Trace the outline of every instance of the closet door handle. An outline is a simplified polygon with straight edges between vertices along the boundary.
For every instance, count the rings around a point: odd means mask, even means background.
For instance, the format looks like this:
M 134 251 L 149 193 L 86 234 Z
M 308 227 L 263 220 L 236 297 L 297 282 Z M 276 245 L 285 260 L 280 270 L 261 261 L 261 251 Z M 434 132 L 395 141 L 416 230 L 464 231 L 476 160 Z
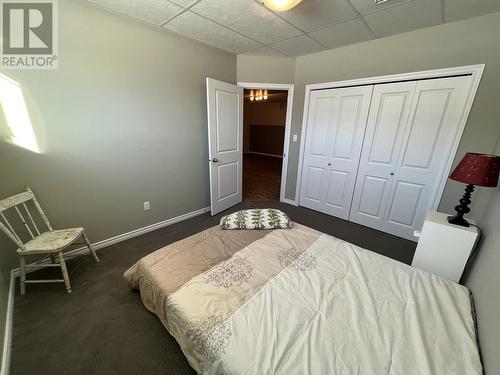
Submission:
M 331 166 L 331 163 L 328 163 L 328 166 Z
M 394 174 L 394 172 L 391 172 L 390 175 L 393 176 Z

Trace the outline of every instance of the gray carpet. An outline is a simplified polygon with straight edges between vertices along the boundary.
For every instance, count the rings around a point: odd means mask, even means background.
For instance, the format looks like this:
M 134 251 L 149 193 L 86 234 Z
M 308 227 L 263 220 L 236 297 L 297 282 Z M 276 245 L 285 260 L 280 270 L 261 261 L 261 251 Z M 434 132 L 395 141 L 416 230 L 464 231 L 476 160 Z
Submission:
M 73 291 L 72 295 L 67 295 L 62 284 L 28 284 L 27 294 L 21 297 L 16 286 L 11 367 L 11 374 L 65 374 L 142 374 L 193 374 L 177 343 L 167 332 L 156 317 L 143 307 L 139 293 L 129 289 L 122 276 L 123 272 L 141 257 L 159 248 L 217 224 L 220 217 L 206 214 L 106 248 L 99 251 L 101 263 L 96 265 L 89 256 L 82 256 L 68 262 Z M 274 207 L 282 209 L 295 221 L 408 264 L 412 261 L 415 248 L 415 243 L 307 209 L 274 202 L 245 203 L 228 211 L 253 207 Z M 28 277 L 47 276 L 58 269 L 45 269 Z

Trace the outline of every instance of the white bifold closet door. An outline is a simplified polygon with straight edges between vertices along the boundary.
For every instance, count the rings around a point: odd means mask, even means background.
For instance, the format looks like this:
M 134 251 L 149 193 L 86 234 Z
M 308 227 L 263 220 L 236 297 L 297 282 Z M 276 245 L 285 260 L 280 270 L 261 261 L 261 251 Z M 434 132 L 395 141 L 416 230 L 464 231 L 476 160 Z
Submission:
M 372 86 L 359 87 L 325 90 L 312 92 L 310 98 L 307 133 L 305 146 L 300 196 L 300 205 L 348 220 L 356 177 L 370 103 Z
M 378 229 L 402 237 L 414 240 L 414 230 L 421 229 L 427 212 L 437 205 L 441 186 L 452 150 L 459 134 L 459 128 L 472 83 L 471 76 L 463 76 L 401 83 L 381 84 L 374 87 L 371 107 L 367 125 L 349 219 L 354 222 Z

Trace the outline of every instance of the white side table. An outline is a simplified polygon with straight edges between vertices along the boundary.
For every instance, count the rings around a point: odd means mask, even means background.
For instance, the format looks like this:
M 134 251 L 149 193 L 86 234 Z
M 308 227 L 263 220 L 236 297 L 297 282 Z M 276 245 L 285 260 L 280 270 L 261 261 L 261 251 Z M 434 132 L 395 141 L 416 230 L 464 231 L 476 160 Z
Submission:
M 449 224 L 447 220 L 448 214 L 430 211 L 427 216 L 422 229 L 414 257 L 412 262 L 412 266 L 435 274 L 456 282 L 459 282 L 467 261 L 474 247 L 479 235 L 478 229 L 474 226 L 465 227 Z M 474 220 L 467 219 L 471 224 L 475 224 Z

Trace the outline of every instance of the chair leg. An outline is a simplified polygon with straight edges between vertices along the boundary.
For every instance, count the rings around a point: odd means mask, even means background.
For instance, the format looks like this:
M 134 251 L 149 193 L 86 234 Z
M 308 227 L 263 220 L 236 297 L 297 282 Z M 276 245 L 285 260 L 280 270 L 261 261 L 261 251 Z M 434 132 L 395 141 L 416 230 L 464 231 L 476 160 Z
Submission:
M 26 271 L 25 267 L 26 263 L 24 256 L 20 256 L 20 291 L 21 295 L 25 295 L 26 289 L 26 282 L 25 284 L 26 278 Z
M 97 263 L 101 262 L 100 261 L 96 253 L 87 237 L 85 233 L 82 233 L 82 236 L 91 254 L 94 258 L 96 262 Z
M 62 252 L 58 252 L 57 255 L 62 272 L 66 288 L 67 292 L 67 293 L 71 293 L 71 287 L 68 273 L 64 259 Z

